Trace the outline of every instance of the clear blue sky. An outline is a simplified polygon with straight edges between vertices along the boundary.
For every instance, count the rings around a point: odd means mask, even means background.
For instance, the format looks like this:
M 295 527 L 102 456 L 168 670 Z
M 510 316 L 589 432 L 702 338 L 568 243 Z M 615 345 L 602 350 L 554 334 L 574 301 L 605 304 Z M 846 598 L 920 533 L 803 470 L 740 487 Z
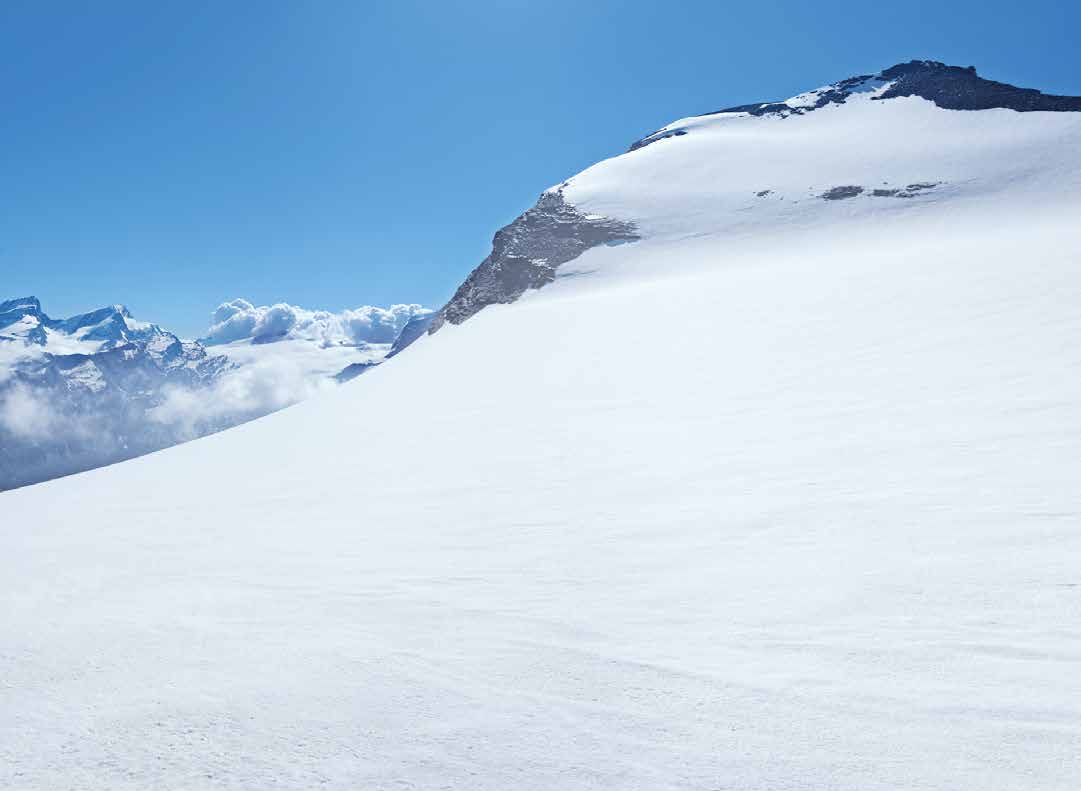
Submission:
M 1052 92 L 1081 94 L 1081 2 L 977 2 L 539 2 L 491 0 L 472 2 L 302 2 L 22 2 L 7 0 L 0 7 L 0 297 L 36 293 L 55 316 L 122 301 L 137 315 L 190 335 L 200 333 L 218 302 L 239 295 L 260 304 L 278 301 L 325 309 L 408 301 L 438 306 L 488 250 L 492 233 L 533 202 L 539 192 L 674 118 L 744 102 L 783 98 L 809 88 L 918 57 L 976 66 L 984 76 Z

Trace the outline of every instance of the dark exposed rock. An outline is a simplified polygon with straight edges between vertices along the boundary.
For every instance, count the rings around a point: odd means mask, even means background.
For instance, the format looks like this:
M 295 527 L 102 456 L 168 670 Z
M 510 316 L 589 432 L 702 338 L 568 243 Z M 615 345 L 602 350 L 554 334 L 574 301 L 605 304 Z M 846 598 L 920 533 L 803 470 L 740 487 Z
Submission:
M 841 200 L 855 197 L 864 193 L 864 188 L 860 186 L 850 185 L 833 187 L 821 194 L 820 197 L 826 200 Z
M 513 302 L 528 289 L 540 288 L 554 280 L 557 268 L 597 245 L 636 241 L 640 238 L 633 223 L 585 215 L 565 201 L 561 191 L 544 192 L 535 205 L 495 234 L 492 252 L 468 277 L 451 299 L 434 317 L 428 329 L 429 333 L 437 331 L 446 320 L 455 325 L 461 323 L 488 305 Z
M 816 96 L 815 100 L 810 106 L 800 107 L 794 107 L 784 102 L 773 102 L 743 105 L 707 113 L 707 115 L 744 112 L 754 116 L 761 116 L 773 114 L 789 115 L 794 114 L 798 115 L 833 104 L 841 104 L 845 103 L 854 90 L 875 79 L 874 75 L 864 75 L 856 77 L 849 78 L 825 89 Z
M 886 197 L 911 198 L 921 193 L 934 188 L 939 185 L 936 181 L 935 183 L 916 183 L 910 184 L 903 188 L 891 189 L 878 189 L 872 193 L 877 197 Z
M 1048 95 L 1034 89 L 1022 88 L 978 77 L 975 67 L 950 66 L 940 62 L 916 60 L 885 69 L 879 76 L 893 83 L 877 100 L 908 96 L 919 96 L 934 102 L 940 108 L 956 110 L 979 110 L 997 108 L 1011 109 L 1019 112 L 1042 111 L 1081 111 L 1081 97 Z
M 939 186 L 941 182 L 920 182 L 910 184 L 902 188 L 883 187 L 870 190 L 869 194 L 874 197 L 911 198 Z M 856 197 L 868 191 L 864 187 L 856 185 L 845 185 L 831 188 L 818 196 L 826 200 L 841 200 Z

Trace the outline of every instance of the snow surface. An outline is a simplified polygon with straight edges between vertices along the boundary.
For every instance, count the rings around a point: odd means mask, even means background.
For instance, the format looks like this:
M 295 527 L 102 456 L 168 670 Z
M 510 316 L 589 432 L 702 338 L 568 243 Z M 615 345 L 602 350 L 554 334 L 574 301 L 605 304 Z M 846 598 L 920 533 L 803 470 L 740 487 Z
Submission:
M 690 132 L 600 164 L 571 180 L 564 194 L 584 211 L 638 222 L 644 241 L 586 252 L 552 285 L 428 337 L 355 382 L 258 421 L 130 462 L 0 495 L 5 547 L 0 563 L 0 787 L 95 788 L 814 789 L 1075 789 L 1081 772 L 1081 317 L 1080 114 L 943 111 L 920 99 L 852 101 L 784 119 L 723 115 L 694 120 Z M 814 197 L 834 186 L 944 182 L 916 199 Z

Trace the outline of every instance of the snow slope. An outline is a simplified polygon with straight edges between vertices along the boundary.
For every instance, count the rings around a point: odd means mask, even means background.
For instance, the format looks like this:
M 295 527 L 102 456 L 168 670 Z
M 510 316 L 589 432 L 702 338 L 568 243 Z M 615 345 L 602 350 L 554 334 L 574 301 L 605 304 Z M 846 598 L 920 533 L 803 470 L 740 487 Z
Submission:
M 679 121 L 690 130 L 596 165 L 561 188 L 578 209 L 637 224 L 642 241 L 593 249 L 560 268 L 556 282 L 430 335 L 356 382 L 256 422 L 120 465 L 0 495 L 5 550 L 0 559 L 0 785 L 16 788 L 167 788 L 744 789 L 1074 789 L 1081 770 L 1081 341 L 1081 173 L 1081 113 L 943 110 L 920 98 L 853 99 L 786 118 L 734 113 Z M 936 182 L 908 199 L 871 193 Z M 845 185 L 865 190 L 844 200 L 819 197 Z

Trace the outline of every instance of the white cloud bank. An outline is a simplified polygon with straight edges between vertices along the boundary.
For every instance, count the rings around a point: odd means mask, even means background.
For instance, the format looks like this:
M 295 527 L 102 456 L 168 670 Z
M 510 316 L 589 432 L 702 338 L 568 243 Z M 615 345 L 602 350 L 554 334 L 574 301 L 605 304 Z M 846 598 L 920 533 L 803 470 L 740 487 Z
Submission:
M 432 311 L 417 304 L 396 304 L 386 308 L 365 306 L 336 313 L 325 311 L 313 311 L 284 303 L 267 306 L 256 306 L 244 299 L 234 299 L 219 306 L 212 315 L 212 323 L 204 340 L 209 344 L 221 344 L 249 338 L 256 340 L 286 338 L 309 340 L 324 346 L 353 345 L 364 343 L 392 343 L 405 324 L 415 316 L 425 315 Z
M 313 377 L 308 369 L 290 357 L 269 357 L 230 370 L 208 387 L 198 388 L 167 386 L 161 392 L 162 398 L 159 404 L 147 412 L 148 419 L 168 428 L 177 442 L 186 441 L 216 430 L 239 424 L 291 405 L 338 386 L 333 379 L 326 377 Z

